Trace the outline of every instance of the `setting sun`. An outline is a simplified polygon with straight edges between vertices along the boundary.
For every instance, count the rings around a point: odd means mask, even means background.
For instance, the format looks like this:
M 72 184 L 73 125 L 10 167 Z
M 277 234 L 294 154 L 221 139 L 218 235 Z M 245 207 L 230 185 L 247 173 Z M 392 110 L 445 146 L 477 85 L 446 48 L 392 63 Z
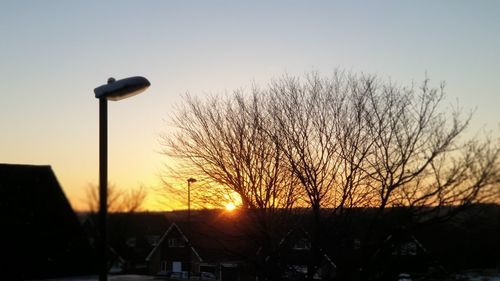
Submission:
M 225 206 L 225 207 L 227 211 L 233 211 L 236 207 L 234 203 L 230 202 Z

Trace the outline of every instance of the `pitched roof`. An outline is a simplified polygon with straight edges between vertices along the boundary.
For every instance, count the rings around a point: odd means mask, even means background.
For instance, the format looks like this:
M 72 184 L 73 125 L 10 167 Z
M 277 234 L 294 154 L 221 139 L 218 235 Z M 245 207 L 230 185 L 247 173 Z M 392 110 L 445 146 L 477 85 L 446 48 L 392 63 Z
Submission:
M 177 228 L 191 244 L 202 261 L 207 262 L 228 262 L 232 261 L 235 262 L 244 260 L 254 255 L 257 250 L 257 244 L 249 238 L 247 231 L 247 223 L 241 214 L 230 214 L 220 210 L 205 210 L 201 211 L 193 211 L 190 224 L 188 221 L 186 214 L 182 212 L 169 213 L 169 219 L 174 221 L 169 231 L 173 228 Z M 162 238 L 164 240 L 168 232 L 168 230 Z M 156 248 L 150 255 L 157 250 Z
M 144 262 L 145 259 L 158 242 L 162 235 L 169 226 L 169 222 L 164 213 L 158 212 L 133 212 L 131 213 L 112 213 L 108 214 L 107 222 L 108 236 L 108 246 L 114 251 L 114 255 L 116 255 L 128 262 L 139 263 Z M 98 219 L 97 214 L 88 214 L 86 218 L 83 222 L 84 227 L 89 236 L 98 237 L 98 232 L 97 223 Z
M 10 277 L 9 279 L 28 279 L 87 274 L 93 271 L 93 252 L 75 214 L 64 194 L 50 166 L 0 164 L 0 216 L 2 224 L 1 240 L 2 245 L 0 271 Z
M 282 255 L 278 258 L 283 262 L 296 265 L 306 265 L 310 262 L 311 256 L 310 248 L 311 246 L 311 237 L 309 233 L 301 227 L 299 226 L 291 229 L 282 239 L 279 244 L 278 255 Z M 328 254 L 320 246 L 318 250 L 323 259 L 323 263 L 327 264 L 335 268 L 337 267 Z M 296 248 L 298 242 L 305 242 L 304 247 L 302 248 Z
M 170 225 L 170 227 L 165 232 L 155 247 L 151 251 L 146 258 L 146 261 L 149 261 L 153 255 L 159 248 L 168 236 L 172 231 L 177 231 L 180 235 L 184 241 L 184 242 L 189 243 L 190 241 L 185 235 L 175 222 Z M 198 260 L 203 261 L 203 260 L 198 253 L 195 248 L 191 246 L 192 251 L 198 259 Z

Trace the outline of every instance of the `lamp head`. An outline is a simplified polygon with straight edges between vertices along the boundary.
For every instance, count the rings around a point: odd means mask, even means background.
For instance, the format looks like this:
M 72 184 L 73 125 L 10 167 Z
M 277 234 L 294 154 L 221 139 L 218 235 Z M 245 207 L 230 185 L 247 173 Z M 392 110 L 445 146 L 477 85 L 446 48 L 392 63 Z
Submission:
M 107 100 L 117 101 L 123 99 L 136 95 L 142 92 L 148 88 L 152 84 L 145 78 L 140 76 L 136 76 L 118 80 L 113 79 L 115 78 L 109 78 L 107 84 L 98 87 L 94 89 L 95 97 L 99 99 L 104 98 Z

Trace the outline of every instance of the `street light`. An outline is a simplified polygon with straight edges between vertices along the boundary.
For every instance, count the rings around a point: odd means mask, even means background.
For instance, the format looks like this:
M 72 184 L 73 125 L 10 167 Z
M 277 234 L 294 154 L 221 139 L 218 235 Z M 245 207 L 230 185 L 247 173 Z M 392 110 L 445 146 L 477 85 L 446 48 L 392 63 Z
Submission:
M 188 222 L 190 222 L 190 195 L 191 183 L 193 183 L 197 181 L 197 180 L 193 178 L 189 178 L 188 180 L 187 178 L 188 190 Z
M 189 178 L 187 179 L 188 191 L 188 232 L 189 241 L 191 241 L 191 219 L 190 204 L 191 200 L 190 199 L 190 195 L 191 183 L 195 183 L 197 180 L 193 178 Z M 191 243 L 189 242 L 188 253 L 188 260 L 189 258 L 188 265 L 188 280 L 190 280 L 190 278 L 192 267 L 192 262 L 191 247 Z
M 149 87 L 150 83 L 146 78 L 137 76 L 123 79 L 117 81 L 113 78 L 109 78 L 106 84 L 100 86 L 94 89 L 95 96 L 99 101 L 99 188 L 99 224 L 100 242 L 98 250 L 99 258 L 99 281 L 107 281 L 107 253 L 106 249 L 107 239 L 106 221 L 107 213 L 107 181 L 108 176 L 107 157 L 107 100 L 117 101 L 141 93 Z

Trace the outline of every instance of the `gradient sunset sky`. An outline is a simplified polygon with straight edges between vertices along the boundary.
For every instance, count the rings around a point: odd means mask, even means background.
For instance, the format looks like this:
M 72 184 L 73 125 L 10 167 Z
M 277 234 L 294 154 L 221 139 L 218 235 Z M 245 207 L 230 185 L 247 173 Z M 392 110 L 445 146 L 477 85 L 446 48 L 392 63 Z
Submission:
M 498 136 L 500 126 L 500 1 L 210 1 L 2 1 L 0 7 L 0 163 L 51 165 L 74 208 L 82 211 L 86 185 L 98 182 L 98 101 L 94 98 L 93 89 L 106 82 L 108 77 L 121 78 L 138 75 L 147 77 L 153 85 L 144 94 L 118 102 L 109 102 L 109 180 L 122 188 L 131 188 L 141 185 L 157 188 L 164 158 L 160 153 L 159 135 L 169 131 L 168 121 L 174 105 L 179 103 L 181 94 L 188 92 L 194 95 L 229 92 L 237 88 L 248 88 L 253 81 L 263 86 L 271 79 L 286 73 L 298 76 L 314 70 L 328 76 L 337 68 L 349 71 L 370 73 L 406 85 L 424 80 L 426 73 L 436 87 L 442 81 L 446 81 L 447 103 L 458 101 L 464 111 L 476 109 L 469 133 L 487 130 Z M 170 208 L 155 202 L 153 195 L 148 202 L 147 209 Z

